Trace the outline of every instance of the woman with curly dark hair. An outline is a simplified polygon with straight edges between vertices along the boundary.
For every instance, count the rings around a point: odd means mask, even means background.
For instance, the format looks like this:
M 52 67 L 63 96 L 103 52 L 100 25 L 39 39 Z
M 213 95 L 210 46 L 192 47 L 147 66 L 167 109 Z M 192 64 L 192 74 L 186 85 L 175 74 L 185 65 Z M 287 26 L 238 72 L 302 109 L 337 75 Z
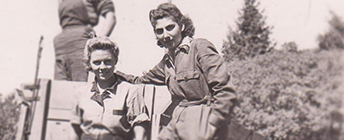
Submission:
M 159 5 L 157 9 L 151 10 L 149 15 L 150 21 L 157 39 L 157 44 L 161 47 L 167 48 L 167 52 L 159 63 L 150 71 L 139 77 L 130 75 L 117 71 L 116 73 L 124 79 L 132 83 L 144 83 L 160 85 L 167 85 L 168 89 L 172 96 L 172 100 L 174 103 L 178 102 L 178 106 L 173 110 L 172 119 L 166 127 L 162 129 L 158 139 L 184 139 L 188 140 L 217 139 L 226 139 L 227 128 L 229 115 L 230 115 L 235 104 L 236 96 L 235 92 L 229 83 L 230 77 L 227 73 L 227 67 L 223 59 L 218 53 L 212 43 L 205 39 L 196 39 L 192 38 L 194 34 L 195 29 L 190 18 L 184 16 L 176 6 L 170 3 L 164 3 Z

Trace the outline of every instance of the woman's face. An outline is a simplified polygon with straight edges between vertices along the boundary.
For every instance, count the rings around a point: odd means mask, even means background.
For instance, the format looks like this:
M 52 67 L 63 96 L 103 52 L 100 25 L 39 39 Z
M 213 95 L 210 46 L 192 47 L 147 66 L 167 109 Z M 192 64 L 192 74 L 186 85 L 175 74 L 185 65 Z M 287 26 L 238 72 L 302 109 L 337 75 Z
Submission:
M 97 80 L 101 80 L 104 81 L 108 80 L 113 76 L 114 76 L 113 72 L 114 72 L 116 61 L 117 61 L 110 51 L 106 50 L 95 50 L 91 53 L 90 60 L 90 65 L 93 72 L 95 73 Z
M 182 40 L 182 30 L 180 26 L 171 18 L 169 17 L 164 17 L 166 18 L 159 19 L 156 21 L 156 25 L 154 30 L 157 38 L 160 43 L 162 43 L 163 46 L 169 49 L 175 49 L 179 45 Z

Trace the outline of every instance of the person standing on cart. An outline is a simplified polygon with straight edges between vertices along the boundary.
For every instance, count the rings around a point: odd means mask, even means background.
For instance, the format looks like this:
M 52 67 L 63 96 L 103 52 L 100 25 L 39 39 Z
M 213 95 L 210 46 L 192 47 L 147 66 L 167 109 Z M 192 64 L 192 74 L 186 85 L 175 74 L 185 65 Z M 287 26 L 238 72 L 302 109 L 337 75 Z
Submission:
M 54 78 L 56 80 L 81 81 L 87 81 L 88 74 L 82 62 L 83 56 L 83 50 L 85 46 L 87 40 L 86 36 L 95 35 L 95 31 L 91 28 L 97 25 L 100 16 L 104 17 L 105 21 L 97 35 L 102 36 L 110 36 L 113 29 L 116 23 L 115 10 L 112 0 L 61 0 L 58 8 L 60 24 L 62 28 L 62 32 L 54 38 L 55 58 L 56 56 Z

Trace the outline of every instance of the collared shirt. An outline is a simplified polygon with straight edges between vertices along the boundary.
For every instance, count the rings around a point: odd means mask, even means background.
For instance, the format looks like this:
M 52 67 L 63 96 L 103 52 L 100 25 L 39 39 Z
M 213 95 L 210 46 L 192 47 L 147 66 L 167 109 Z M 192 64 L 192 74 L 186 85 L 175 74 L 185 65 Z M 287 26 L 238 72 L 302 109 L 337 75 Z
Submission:
M 144 121 L 148 121 L 148 117 L 143 99 L 143 85 L 132 85 L 126 82 L 122 82 L 119 78 L 116 83 L 110 88 L 106 89 L 101 93 L 97 86 L 96 82 L 92 83 L 80 88 L 78 91 L 76 100 L 75 104 L 72 109 L 72 113 L 71 124 L 79 124 L 84 134 L 89 135 L 93 135 L 112 134 L 117 136 L 119 135 L 124 138 L 128 138 L 131 137 L 130 131 L 134 124 L 139 123 Z M 104 99 L 102 104 L 90 98 L 95 95 L 98 94 L 103 94 L 105 93 L 107 94 L 107 98 Z
M 175 59 L 173 60 L 169 52 L 166 53 L 161 61 L 152 69 L 142 76 L 138 77 L 132 75 L 128 75 L 121 72 L 115 72 L 120 76 L 132 83 L 147 83 L 159 85 L 167 85 L 168 89 L 173 96 L 173 97 L 190 101 L 196 101 L 204 99 L 209 93 L 212 97 L 213 95 L 214 103 L 212 107 L 214 110 L 212 113 L 217 116 L 214 123 L 217 123 L 225 118 L 232 111 L 230 111 L 234 104 L 236 97 L 235 91 L 230 84 L 230 77 L 227 71 L 227 66 L 222 57 L 218 53 L 212 43 L 204 39 L 193 39 L 186 36 L 182 41 L 181 45 L 178 46 L 175 51 Z

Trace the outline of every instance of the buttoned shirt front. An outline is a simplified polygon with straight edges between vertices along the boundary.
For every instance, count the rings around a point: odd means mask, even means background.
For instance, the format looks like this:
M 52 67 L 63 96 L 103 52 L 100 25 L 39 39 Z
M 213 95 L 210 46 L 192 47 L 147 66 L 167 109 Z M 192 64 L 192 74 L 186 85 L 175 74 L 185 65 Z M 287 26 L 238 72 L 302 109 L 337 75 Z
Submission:
M 143 85 L 138 85 L 134 86 L 126 82 L 124 82 L 118 79 L 114 85 L 110 88 L 106 89 L 101 93 L 97 86 L 96 82 L 92 83 L 80 88 L 75 104 L 72 110 L 72 116 L 71 120 L 72 124 L 79 124 L 84 134 L 89 135 L 96 135 L 107 134 L 120 135 L 124 138 L 128 138 L 131 137 L 130 131 L 134 124 L 139 122 L 148 121 L 148 117 L 142 95 L 143 89 Z M 106 99 L 105 97 L 102 103 L 91 98 L 98 94 L 106 94 Z M 135 119 L 137 118 L 141 120 Z
M 235 92 L 230 84 L 230 77 L 227 71 L 227 66 L 222 57 L 218 53 L 212 43 L 204 39 L 194 39 L 187 37 L 185 37 L 175 51 L 175 59 L 173 60 L 169 52 L 165 54 L 162 60 L 152 69 L 144 75 L 139 77 L 122 73 L 123 72 L 115 72 L 119 75 L 131 83 L 147 83 L 161 85 L 167 85 L 169 91 L 175 98 L 184 99 L 188 101 L 195 101 L 204 99 L 206 95 L 211 95 L 213 97 L 214 101 L 212 108 L 215 110 L 212 113 L 214 117 L 213 118 L 214 124 L 218 124 L 220 121 L 225 120 L 226 116 L 230 114 L 230 108 L 234 106 L 234 101 L 236 98 Z

